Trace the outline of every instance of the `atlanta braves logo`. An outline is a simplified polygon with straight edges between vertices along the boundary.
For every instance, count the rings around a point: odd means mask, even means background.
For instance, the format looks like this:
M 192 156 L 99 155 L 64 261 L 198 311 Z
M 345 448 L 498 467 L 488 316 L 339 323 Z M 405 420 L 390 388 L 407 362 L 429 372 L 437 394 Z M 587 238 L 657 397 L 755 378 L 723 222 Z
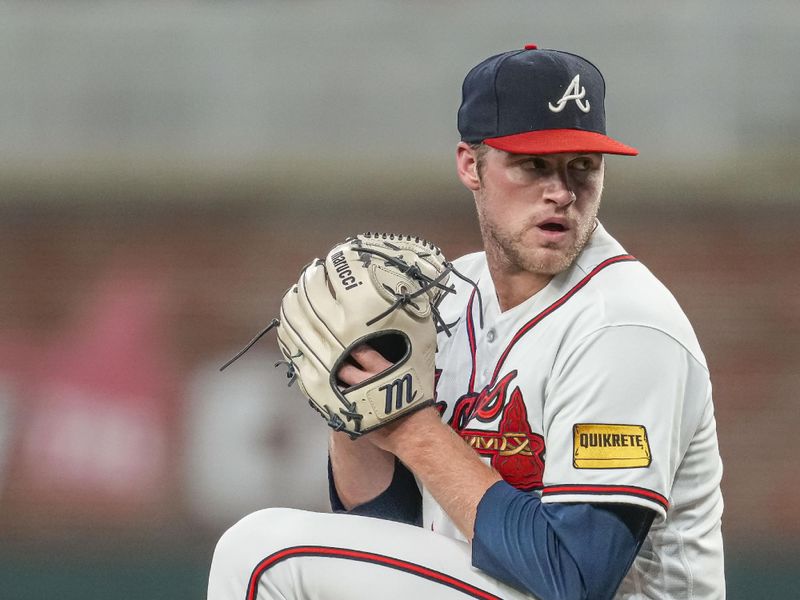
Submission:
M 492 387 L 487 386 L 478 394 L 473 393 L 464 395 L 456 402 L 450 422 L 451 427 L 473 448 L 481 455 L 491 457 L 490 463 L 510 485 L 524 491 L 541 488 L 544 465 L 543 455 L 545 449 L 543 437 L 532 432 L 521 390 L 515 387 L 507 403 L 509 385 L 517 374 L 516 370 L 506 375 Z M 475 418 L 480 422 L 490 422 L 496 419 L 500 415 L 497 432 L 466 428 L 467 424 Z
M 486 387 L 478 394 L 472 393 L 464 395 L 456 401 L 450 423 L 456 431 L 461 431 L 474 417 L 483 422 L 490 422 L 496 418 L 505 403 L 509 384 L 517 376 L 517 371 L 515 370 L 505 376 L 496 384 L 492 388 Z
M 565 91 L 562 97 L 558 100 L 556 104 L 548 103 L 548 107 L 552 112 L 559 113 L 564 109 L 569 100 L 574 100 L 579 109 L 586 114 L 590 111 L 590 105 L 588 101 L 582 101 L 586 94 L 586 89 L 580 85 L 580 75 L 576 75 L 571 82 Z

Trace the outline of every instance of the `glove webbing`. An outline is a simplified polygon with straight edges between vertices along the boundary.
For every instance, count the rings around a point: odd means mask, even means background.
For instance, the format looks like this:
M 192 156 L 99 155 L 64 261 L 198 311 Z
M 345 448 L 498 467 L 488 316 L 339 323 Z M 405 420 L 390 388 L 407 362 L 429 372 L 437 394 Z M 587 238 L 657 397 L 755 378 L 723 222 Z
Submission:
M 409 304 L 418 308 L 413 299 L 429 291 L 435 287 L 446 293 L 452 293 L 454 288 L 445 286 L 440 283 L 449 273 L 455 271 L 450 263 L 445 263 L 445 268 L 440 275 L 433 279 L 425 275 L 417 265 L 409 265 L 401 259 L 374 249 L 361 247 L 359 252 L 371 254 L 378 256 L 386 261 L 387 266 L 392 266 L 421 284 L 420 289 L 415 292 L 398 294 L 392 289 L 384 284 L 384 288 L 396 297 L 395 301 L 388 309 L 366 322 L 366 326 L 370 326 L 402 306 Z M 441 317 L 437 306 L 432 303 L 431 307 L 434 320 L 437 326 L 441 326 L 449 338 L 451 334 L 447 325 Z M 427 255 L 420 255 L 421 259 Z

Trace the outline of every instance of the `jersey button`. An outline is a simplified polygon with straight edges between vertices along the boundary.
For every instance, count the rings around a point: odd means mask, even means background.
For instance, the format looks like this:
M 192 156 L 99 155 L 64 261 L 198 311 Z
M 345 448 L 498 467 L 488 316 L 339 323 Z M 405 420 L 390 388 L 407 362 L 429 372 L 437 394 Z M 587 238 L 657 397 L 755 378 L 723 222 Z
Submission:
M 489 329 L 486 336 L 488 342 L 491 343 L 496 339 L 496 331 L 493 329 Z

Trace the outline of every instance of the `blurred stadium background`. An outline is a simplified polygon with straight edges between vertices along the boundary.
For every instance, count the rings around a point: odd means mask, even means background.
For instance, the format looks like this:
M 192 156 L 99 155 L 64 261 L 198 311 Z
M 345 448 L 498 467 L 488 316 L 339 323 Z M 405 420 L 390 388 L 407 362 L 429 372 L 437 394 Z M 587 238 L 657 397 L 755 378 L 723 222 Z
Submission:
M 212 1 L 164 0 L 149 2 L 40 0 L 0 2 L 0 596 L 10 599 L 203 598 L 214 541 L 239 517 L 262 506 L 285 505 L 326 511 L 325 428 L 275 371 L 273 343 L 263 343 L 222 376 L 216 368 L 276 313 L 279 296 L 307 261 L 347 234 L 372 228 L 425 234 L 453 256 L 480 245 L 470 197 L 454 177 L 453 156 L 461 78 L 482 57 L 531 42 L 590 56 L 606 75 L 609 132 L 642 151 L 637 159 L 610 158 L 602 218 L 607 228 L 669 285 L 694 323 L 712 368 L 724 477 L 728 598 L 800 598 L 800 518 L 798 512 L 800 349 L 800 210 L 797 206 L 800 184 L 800 4 L 795 1 L 573 2 Z

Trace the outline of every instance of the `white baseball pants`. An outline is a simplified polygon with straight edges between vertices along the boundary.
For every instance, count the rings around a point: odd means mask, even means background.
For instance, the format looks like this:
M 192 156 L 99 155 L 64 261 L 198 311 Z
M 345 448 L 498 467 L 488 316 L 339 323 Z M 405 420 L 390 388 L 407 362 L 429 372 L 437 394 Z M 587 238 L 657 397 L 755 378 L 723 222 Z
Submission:
M 217 544 L 211 566 L 207 600 L 374 600 L 485 599 L 526 599 L 530 597 L 492 578 L 471 566 L 471 550 L 468 544 L 420 528 L 378 519 L 344 514 L 325 514 L 290 509 L 274 508 L 256 512 L 244 518 L 225 533 Z

